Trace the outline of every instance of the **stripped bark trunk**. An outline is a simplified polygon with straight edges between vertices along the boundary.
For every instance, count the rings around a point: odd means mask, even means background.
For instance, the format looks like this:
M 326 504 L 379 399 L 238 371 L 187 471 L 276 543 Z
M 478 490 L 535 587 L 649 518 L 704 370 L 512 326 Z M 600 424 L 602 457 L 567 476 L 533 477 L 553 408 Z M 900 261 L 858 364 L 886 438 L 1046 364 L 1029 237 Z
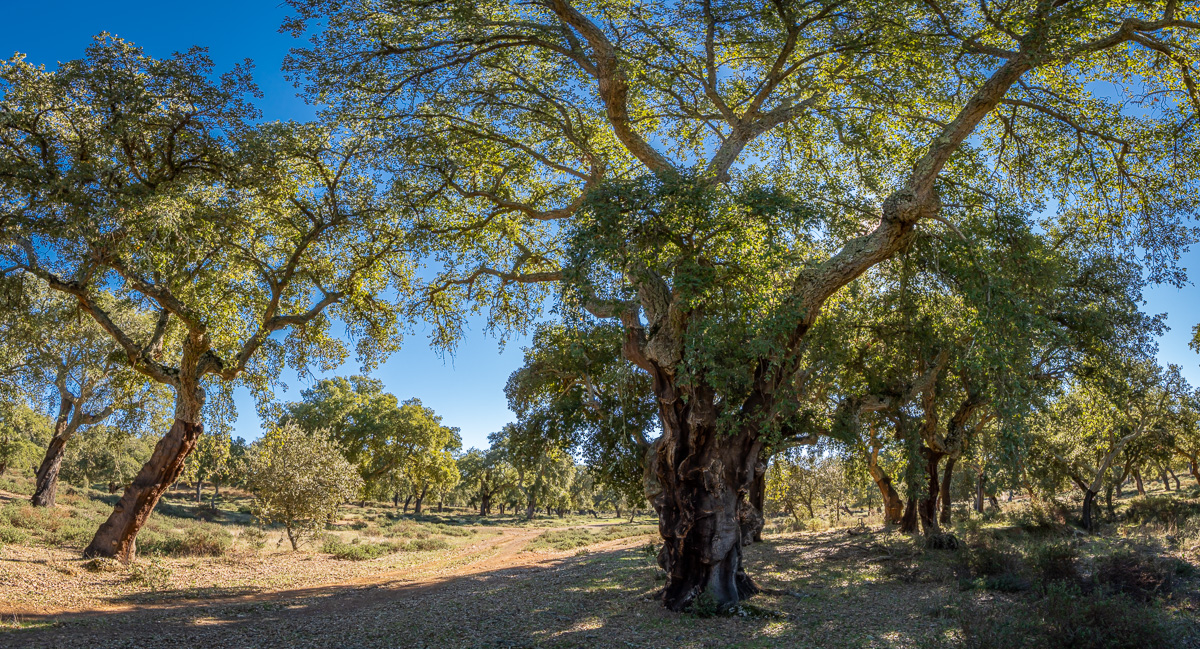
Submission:
M 31 504 L 36 507 L 54 507 L 59 473 L 61 469 L 62 460 L 65 454 L 65 446 L 70 436 L 69 425 L 74 404 L 67 394 L 61 394 L 59 411 L 55 423 L 54 434 L 36 474 L 34 494 L 31 499 Z
M 184 468 L 184 460 L 194 447 L 204 429 L 199 420 L 199 402 L 187 411 L 188 419 L 179 418 L 181 408 L 177 407 L 177 417 L 167 434 L 158 442 L 150 458 L 127 488 L 108 518 L 100 527 L 83 553 L 85 557 L 112 557 L 128 563 L 135 555 L 135 538 L 162 495 L 178 477 Z
M 885 521 L 892 524 L 898 524 L 902 522 L 903 514 L 903 502 L 899 494 L 894 488 L 891 477 L 875 462 L 873 457 L 869 456 L 868 471 L 880 492 L 883 501 L 882 508 Z
M 1146 492 L 1142 478 L 1139 470 L 1134 470 L 1133 475 L 1138 494 L 1142 496 L 1146 495 Z

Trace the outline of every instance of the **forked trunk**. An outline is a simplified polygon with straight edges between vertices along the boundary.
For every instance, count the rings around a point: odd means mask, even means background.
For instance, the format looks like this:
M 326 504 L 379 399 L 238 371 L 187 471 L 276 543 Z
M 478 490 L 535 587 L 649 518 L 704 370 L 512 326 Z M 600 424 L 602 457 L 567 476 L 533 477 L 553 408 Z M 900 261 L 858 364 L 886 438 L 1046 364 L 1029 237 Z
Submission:
M 660 411 L 664 433 L 656 443 L 653 456 L 656 493 L 648 494 L 659 515 L 660 530 L 664 543 L 658 559 L 668 578 L 663 593 L 663 604 L 669 609 L 678 611 L 688 607 L 703 593 L 723 610 L 758 592 L 758 586 L 745 574 L 742 563 L 742 534 L 738 516 L 739 506 L 751 485 L 761 445 L 755 443 L 745 434 L 729 435 L 718 432 L 711 399 L 693 397 L 686 405 L 680 400 L 662 404 Z
M 952 512 L 951 486 L 953 473 L 957 458 L 953 456 L 947 457 L 940 488 L 940 507 L 939 522 L 942 526 L 951 524 Z
M 405 499 L 403 509 L 403 513 L 407 514 L 412 498 L 412 494 L 409 494 Z
M 107 520 L 101 525 L 91 542 L 84 550 L 84 557 L 113 557 L 125 562 L 131 561 L 135 553 L 135 538 L 164 492 L 173 484 L 183 470 L 186 457 L 193 449 L 203 431 L 203 425 L 198 422 L 194 423 L 177 418 L 168 432 L 156 445 L 152 455 L 125 491 Z
M 54 507 L 58 480 L 67 441 L 65 437 L 56 436 L 51 439 L 44 457 L 36 474 L 35 490 L 31 499 L 32 505 L 36 507 Z
M 1181 483 L 1178 476 L 1174 472 L 1171 468 L 1166 469 L 1169 476 L 1173 479 L 1175 483 L 1175 487 L 1176 491 L 1181 491 Z

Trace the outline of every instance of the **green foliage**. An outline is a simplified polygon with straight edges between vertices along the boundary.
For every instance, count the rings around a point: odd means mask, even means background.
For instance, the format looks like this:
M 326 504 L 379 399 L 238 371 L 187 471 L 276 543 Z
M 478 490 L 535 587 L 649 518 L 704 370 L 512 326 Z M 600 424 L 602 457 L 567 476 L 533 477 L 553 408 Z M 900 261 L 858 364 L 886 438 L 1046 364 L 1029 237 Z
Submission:
M 139 552 L 148 555 L 158 555 L 174 557 L 217 557 L 226 555 L 232 547 L 233 538 L 230 532 L 220 526 L 201 524 L 188 525 L 181 533 L 173 533 L 165 535 L 149 532 L 139 537 Z
M 1079 578 L 1078 561 L 1079 552 L 1075 545 L 1067 541 L 1041 543 L 1034 546 L 1029 553 L 1029 562 L 1035 573 L 1043 582 L 1069 581 L 1075 581 Z
M 331 554 L 339 559 L 357 561 L 373 559 L 391 554 L 397 550 L 397 546 L 390 544 L 360 543 L 357 539 L 350 543 L 343 542 L 335 537 L 330 537 L 321 545 L 320 552 Z
M 395 396 L 384 392 L 381 381 L 361 376 L 324 379 L 302 393 L 302 401 L 285 405 L 282 421 L 292 421 L 307 430 L 327 430 L 338 443 L 348 459 L 356 465 L 368 495 L 387 497 L 393 493 L 415 494 L 441 493 L 453 487 L 459 480 L 459 471 L 453 455 L 462 447 L 458 429 L 441 425 L 441 418 L 415 398 L 400 403 Z
M 252 446 L 247 458 L 247 483 L 255 498 L 256 515 L 265 523 L 283 523 L 294 551 L 301 539 L 316 533 L 344 502 L 356 496 L 362 484 L 359 474 L 342 455 L 339 448 L 329 435 L 323 431 L 306 432 L 294 424 L 285 424 L 269 431 Z
M 646 526 L 607 526 L 600 530 L 592 531 L 585 528 L 550 530 L 542 533 L 527 545 L 528 550 L 544 550 L 565 551 L 607 541 L 655 533 L 654 528 Z
M 1200 503 L 1186 501 L 1167 495 L 1149 495 L 1134 497 L 1128 504 L 1124 512 L 1125 519 L 1132 524 L 1159 523 L 1170 525 L 1177 525 L 1200 515 Z
M 973 607 L 963 616 L 964 646 L 974 649 L 1139 649 L 1145 647 L 1170 646 L 1172 639 L 1171 629 L 1157 609 L 1144 606 L 1122 595 L 1109 595 L 1099 591 L 1084 594 L 1076 585 L 1057 583 L 1048 587 L 1046 596 L 1021 611 L 991 607 L 985 610 L 977 610 Z
M 1101 585 L 1118 593 L 1140 601 L 1151 601 L 1156 598 L 1168 595 L 1171 591 L 1176 571 L 1175 562 L 1159 557 L 1126 550 L 1122 550 L 1097 560 L 1095 579 Z
M 151 556 L 148 560 L 135 562 L 129 566 L 128 581 L 147 587 L 152 592 L 163 590 L 172 582 L 173 572 L 168 566 L 164 565 L 158 557 Z

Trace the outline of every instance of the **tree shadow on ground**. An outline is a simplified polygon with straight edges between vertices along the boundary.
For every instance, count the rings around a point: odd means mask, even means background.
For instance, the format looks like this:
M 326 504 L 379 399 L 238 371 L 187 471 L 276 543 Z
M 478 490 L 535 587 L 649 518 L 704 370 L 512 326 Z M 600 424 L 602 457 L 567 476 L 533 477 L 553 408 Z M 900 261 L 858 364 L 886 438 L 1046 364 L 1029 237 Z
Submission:
M 699 617 L 665 611 L 654 597 L 662 585 L 661 573 L 642 549 L 583 553 L 553 563 L 502 569 L 417 584 L 399 582 L 357 586 L 324 587 L 200 602 L 190 601 L 64 618 L 27 616 L 26 623 L 56 622 L 53 627 L 0 633 L 0 646 L 43 647 L 471 647 L 687 647 L 764 646 L 877 647 L 928 646 L 953 635 L 956 621 L 943 614 L 955 591 L 945 585 L 851 578 L 854 568 L 835 570 L 833 566 L 858 562 L 837 552 L 836 541 L 783 539 L 748 548 L 750 567 L 768 593 L 755 598 L 741 616 Z M 169 595 L 181 597 L 224 597 L 186 589 Z M 832 549 L 837 559 L 813 559 L 821 549 Z M 831 564 L 831 568 L 817 570 L 814 562 Z

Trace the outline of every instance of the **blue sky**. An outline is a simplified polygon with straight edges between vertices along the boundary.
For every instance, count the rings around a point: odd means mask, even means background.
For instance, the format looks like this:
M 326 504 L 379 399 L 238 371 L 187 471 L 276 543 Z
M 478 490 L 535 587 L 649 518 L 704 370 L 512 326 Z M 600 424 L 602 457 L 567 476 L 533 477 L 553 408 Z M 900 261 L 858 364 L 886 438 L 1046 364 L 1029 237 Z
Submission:
M 80 57 L 93 35 L 105 30 L 141 46 L 151 55 L 163 56 L 196 45 L 207 46 L 219 72 L 249 57 L 256 63 L 255 77 L 265 96 L 259 103 L 266 119 L 308 119 L 314 111 L 301 100 L 280 70 L 284 55 L 297 41 L 277 30 L 288 10 L 275 2 L 211 0 L 198 3 L 174 3 L 125 0 L 121 2 L 8 2 L 0 26 L 0 57 L 23 52 L 30 62 L 52 66 L 58 61 Z M 482 334 L 479 320 L 453 358 L 439 359 L 420 332 L 411 337 L 403 350 L 374 372 L 399 398 L 417 397 L 444 417 L 445 424 L 461 428 L 465 446 L 487 446 L 486 436 L 512 419 L 502 391 L 508 375 L 520 365 L 523 337 L 510 341 L 502 354 L 498 341 Z M 1193 284 L 1181 289 L 1165 286 L 1147 289 L 1147 312 L 1167 314 L 1171 330 L 1159 341 L 1161 362 L 1182 364 L 1185 375 L 1193 385 L 1200 384 L 1200 357 L 1188 348 L 1192 326 L 1200 320 L 1200 294 Z M 237 434 L 251 439 L 259 435 L 259 425 L 252 400 L 244 391 L 239 394 Z M 307 384 L 290 375 L 284 377 L 290 391 L 279 393 L 281 399 L 294 399 Z M 1186 254 L 1181 264 L 1195 273 L 1200 267 L 1200 250 Z M 353 362 L 339 370 L 344 375 L 358 372 Z

